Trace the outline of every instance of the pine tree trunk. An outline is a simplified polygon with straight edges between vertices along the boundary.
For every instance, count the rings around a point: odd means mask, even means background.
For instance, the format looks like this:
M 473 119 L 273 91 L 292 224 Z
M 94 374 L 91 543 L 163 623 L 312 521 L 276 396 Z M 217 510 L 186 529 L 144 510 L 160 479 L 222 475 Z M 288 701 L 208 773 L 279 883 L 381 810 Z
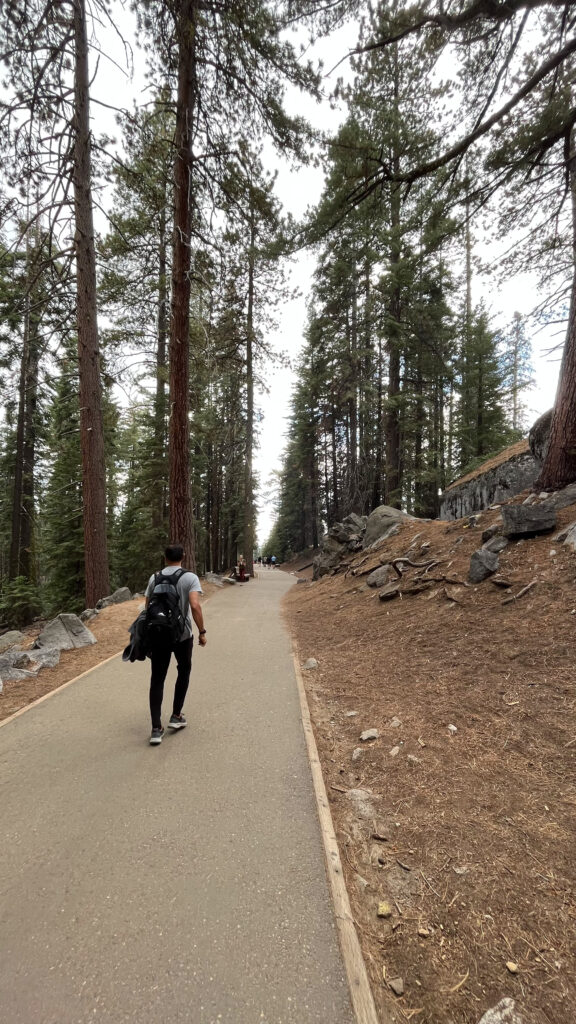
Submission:
M 253 461 L 254 403 L 253 351 L 254 331 L 254 286 L 255 234 L 254 213 L 250 210 L 250 243 L 248 263 L 248 293 L 246 335 L 246 441 L 244 495 L 244 530 L 243 535 L 244 557 L 248 574 L 253 577 L 254 571 L 253 563 L 254 541 L 254 506 Z
M 560 371 L 559 381 L 550 432 L 548 449 L 540 475 L 534 485 L 534 491 L 561 489 L 576 480 L 576 295 L 576 273 L 573 283 L 568 329 Z
M 156 374 L 155 410 L 154 421 L 154 457 L 160 473 L 163 462 L 166 438 L 165 433 L 166 403 L 166 353 L 167 331 L 167 263 L 166 212 L 164 206 L 160 213 L 159 240 L 158 297 Z M 158 494 L 152 510 L 152 522 L 156 533 L 160 535 L 165 524 L 166 494 L 165 476 L 163 472 L 158 479 Z
M 400 429 L 400 373 L 401 291 L 398 278 L 401 257 L 400 240 L 400 223 L 401 207 L 400 184 L 391 184 L 391 195 L 390 221 L 391 229 L 390 263 L 394 283 L 390 303 L 390 316 L 393 336 L 389 338 L 388 406 L 386 417 L 386 461 L 385 502 L 392 507 L 401 507 L 402 487 Z M 399 87 L 398 52 L 395 46 L 395 77 L 394 84 L 396 113 L 399 113 Z M 400 159 L 398 149 L 398 140 L 394 138 L 392 160 L 393 172 L 398 175 L 400 168 Z
M 174 183 L 175 187 L 170 352 L 169 492 L 170 496 L 170 540 L 184 546 L 186 563 L 189 568 L 195 567 L 195 557 L 190 479 L 189 398 L 191 233 L 192 219 L 192 142 L 196 97 L 196 69 L 195 40 L 197 11 L 195 0 L 186 0 L 179 7 L 177 30 L 179 59 L 176 122 L 176 157 L 174 165 Z
M 84 548 L 87 605 L 92 607 L 110 591 L 106 523 L 106 476 L 96 295 L 96 273 L 91 182 L 91 146 L 89 116 L 89 76 L 85 0 L 74 0 L 75 66 L 75 128 L 74 161 L 75 250 L 77 274 L 77 316 L 80 401 L 80 432 L 83 470 Z

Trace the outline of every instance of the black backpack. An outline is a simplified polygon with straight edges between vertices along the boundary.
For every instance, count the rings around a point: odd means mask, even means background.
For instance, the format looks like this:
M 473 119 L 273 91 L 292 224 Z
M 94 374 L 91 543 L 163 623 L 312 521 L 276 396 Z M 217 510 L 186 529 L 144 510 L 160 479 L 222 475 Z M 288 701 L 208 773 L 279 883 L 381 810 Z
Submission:
M 185 630 L 186 622 L 181 610 L 180 599 L 177 588 L 177 582 L 187 570 L 180 568 L 173 573 L 165 575 L 163 571 L 155 574 L 153 590 L 150 596 L 146 613 L 146 638 L 149 647 L 167 647 L 180 641 Z

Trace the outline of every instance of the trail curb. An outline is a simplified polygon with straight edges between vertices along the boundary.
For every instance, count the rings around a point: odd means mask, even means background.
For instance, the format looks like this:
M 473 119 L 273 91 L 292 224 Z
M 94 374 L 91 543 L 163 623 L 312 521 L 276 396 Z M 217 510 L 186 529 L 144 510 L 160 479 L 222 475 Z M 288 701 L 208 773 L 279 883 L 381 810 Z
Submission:
M 302 721 L 312 776 L 325 855 L 325 864 L 333 902 L 341 951 L 348 983 L 352 1005 L 357 1024 L 390 1024 L 390 1018 L 380 1018 L 377 1013 L 364 960 L 352 914 L 336 837 L 311 720 L 300 664 L 297 643 L 292 639 L 292 654 L 299 695 Z

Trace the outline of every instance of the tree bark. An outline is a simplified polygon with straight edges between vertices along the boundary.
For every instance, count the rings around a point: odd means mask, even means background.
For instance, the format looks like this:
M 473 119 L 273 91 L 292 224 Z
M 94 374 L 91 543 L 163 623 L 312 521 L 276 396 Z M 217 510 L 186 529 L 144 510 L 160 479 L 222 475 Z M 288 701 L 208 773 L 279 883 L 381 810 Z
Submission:
M 192 188 L 192 153 L 193 129 L 197 90 L 196 75 L 196 0 L 186 0 L 180 5 L 176 29 L 178 40 L 178 86 L 176 120 L 176 156 L 174 166 L 174 183 L 175 187 L 171 317 L 169 351 L 170 374 L 169 476 L 170 510 L 170 541 L 183 544 L 187 567 L 195 567 L 195 555 L 190 478 L 189 380 L 190 331 Z
M 243 538 L 244 556 L 248 574 L 253 576 L 254 528 L 253 446 L 254 418 L 254 388 L 253 365 L 254 319 L 255 237 L 254 210 L 250 209 L 250 229 L 248 265 L 248 292 L 246 338 L 246 444 L 244 494 L 244 534 Z
M 92 606 L 110 592 L 106 524 L 106 476 L 96 295 L 96 272 L 91 179 L 91 143 L 89 117 L 89 76 L 85 0 L 74 0 L 75 66 L 75 130 L 73 179 L 75 215 L 75 249 L 77 273 L 77 320 L 80 400 L 80 429 L 83 476 L 82 484 L 84 513 L 84 549 L 87 605 Z
M 576 150 L 572 131 L 568 168 L 572 197 L 572 239 L 574 272 L 567 335 L 561 365 L 547 452 L 541 472 L 534 485 L 534 491 L 557 490 L 576 480 Z

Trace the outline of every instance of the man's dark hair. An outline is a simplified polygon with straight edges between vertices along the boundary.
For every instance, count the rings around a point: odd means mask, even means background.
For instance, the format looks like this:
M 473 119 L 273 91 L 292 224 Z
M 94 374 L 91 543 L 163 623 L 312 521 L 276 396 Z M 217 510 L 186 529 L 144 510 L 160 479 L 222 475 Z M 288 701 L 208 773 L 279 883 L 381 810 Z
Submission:
M 183 560 L 184 550 L 181 544 L 172 544 L 167 546 L 164 553 L 165 555 L 165 559 L 170 562 L 177 562 Z

